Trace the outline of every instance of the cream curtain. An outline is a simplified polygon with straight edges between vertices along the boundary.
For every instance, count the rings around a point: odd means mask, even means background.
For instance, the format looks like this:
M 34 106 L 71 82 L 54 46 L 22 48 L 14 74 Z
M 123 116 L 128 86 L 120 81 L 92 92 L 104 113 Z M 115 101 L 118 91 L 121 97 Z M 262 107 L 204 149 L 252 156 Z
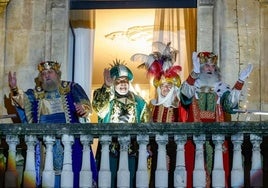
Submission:
M 91 96 L 91 92 L 92 74 L 93 70 L 92 69 L 94 53 L 94 45 L 95 23 L 95 10 L 82 10 L 76 11 L 78 10 L 74 11 L 70 11 L 70 16 L 71 24 L 74 30 L 75 36 L 75 51 L 74 58 L 75 62 L 74 69 L 74 81 L 80 84 L 84 89 L 89 97 Z
M 166 44 L 171 41 L 171 46 L 177 50 L 179 50 L 179 55 L 177 58 L 176 63 L 182 66 L 182 70 L 181 75 L 182 80 L 185 80 L 192 68 L 191 53 L 196 50 L 197 30 L 197 21 L 196 17 L 197 13 L 197 9 L 193 8 L 186 8 L 182 9 L 156 9 L 155 15 L 154 32 L 153 41 L 160 41 Z

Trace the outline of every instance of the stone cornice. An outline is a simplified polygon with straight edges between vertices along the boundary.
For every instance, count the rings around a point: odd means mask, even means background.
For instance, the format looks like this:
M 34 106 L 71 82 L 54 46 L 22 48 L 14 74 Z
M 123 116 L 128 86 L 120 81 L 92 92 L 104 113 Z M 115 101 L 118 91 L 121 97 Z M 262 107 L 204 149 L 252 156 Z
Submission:
M 6 7 L 10 0 L 0 0 L 0 14 L 1 14 L 5 11 Z

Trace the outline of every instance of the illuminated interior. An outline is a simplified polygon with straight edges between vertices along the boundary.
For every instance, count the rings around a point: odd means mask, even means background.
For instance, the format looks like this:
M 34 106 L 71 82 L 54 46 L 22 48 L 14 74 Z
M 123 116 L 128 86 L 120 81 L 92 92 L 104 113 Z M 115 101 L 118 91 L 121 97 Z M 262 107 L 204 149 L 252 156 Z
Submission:
M 188 70 L 189 68 L 187 64 L 191 58 L 191 53 L 186 54 L 195 50 L 196 44 L 191 42 L 197 40 L 188 33 L 192 33 L 195 37 L 196 29 L 196 9 L 150 9 L 144 8 L 142 9 L 97 9 L 90 12 L 84 9 L 82 12 L 76 11 L 76 15 L 83 14 L 82 21 L 86 22 L 86 28 L 89 28 L 94 33 L 91 42 L 94 50 L 93 54 L 92 71 L 91 99 L 94 90 L 101 87 L 103 83 L 103 72 L 105 68 L 110 68 L 113 63 L 113 61 L 117 59 L 124 62 L 132 71 L 134 76 L 132 83 L 133 89 L 148 102 L 155 97 L 155 89 L 150 82 L 145 69 L 138 68 L 141 62 L 132 62 L 130 59 L 132 55 L 139 53 L 148 55 L 153 52 L 152 43 L 158 41 L 166 44 L 172 41 L 171 47 L 179 50 L 179 54 L 175 63 L 182 66 L 184 71 L 181 75 L 182 81 L 184 74 L 188 75 Z M 97 117 L 94 111 L 91 120 L 93 122 L 97 122 Z M 185 15 L 188 15 L 190 11 L 193 16 L 190 21 Z M 190 28 L 193 32 L 186 32 Z M 186 44 L 191 47 L 186 48 Z M 90 22 L 94 24 L 87 24 Z M 190 41 L 187 37 L 192 39 Z M 81 15 L 79 19 L 81 20 Z
M 114 10 L 108 9 L 110 10 L 96 10 L 96 28 L 94 45 L 94 58 L 92 86 L 92 91 L 103 84 L 103 70 L 111 65 L 114 59 L 124 60 L 128 67 L 133 71 L 134 77 L 132 84 L 133 88 L 143 97 L 148 101 L 150 97 L 150 80 L 147 78 L 145 69 L 137 69 L 138 64 L 130 61 L 131 56 L 136 53 L 140 53 L 149 54 L 151 51 L 152 36 L 154 20 L 154 9 L 118 9 Z M 97 117 L 94 111 L 91 120 L 93 122 L 97 122 Z

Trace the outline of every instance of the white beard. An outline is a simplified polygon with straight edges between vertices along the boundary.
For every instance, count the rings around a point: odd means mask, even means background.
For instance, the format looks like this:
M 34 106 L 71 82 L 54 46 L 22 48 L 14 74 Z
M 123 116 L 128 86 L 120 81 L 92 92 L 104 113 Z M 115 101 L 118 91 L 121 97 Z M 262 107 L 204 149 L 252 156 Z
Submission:
M 58 89 L 58 87 L 60 83 L 60 81 L 58 80 L 50 80 L 49 84 L 48 82 L 43 82 L 42 84 L 42 88 L 46 91 L 53 91 L 57 89 Z
M 152 104 L 156 106 L 162 105 L 166 107 L 172 107 L 176 108 L 178 106 L 174 106 L 174 102 L 176 95 L 174 95 L 174 93 L 175 87 L 172 87 L 169 92 L 166 96 L 162 96 L 161 94 L 161 90 L 159 86 L 157 89 L 157 92 L 158 96 L 157 100 L 152 100 Z
M 204 73 L 201 72 L 199 76 L 199 86 L 202 87 L 204 86 L 209 87 L 214 87 L 216 83 L 218 83 L 220 80 L 219 75 L 218 73 L 214 73 L 210 74 Z

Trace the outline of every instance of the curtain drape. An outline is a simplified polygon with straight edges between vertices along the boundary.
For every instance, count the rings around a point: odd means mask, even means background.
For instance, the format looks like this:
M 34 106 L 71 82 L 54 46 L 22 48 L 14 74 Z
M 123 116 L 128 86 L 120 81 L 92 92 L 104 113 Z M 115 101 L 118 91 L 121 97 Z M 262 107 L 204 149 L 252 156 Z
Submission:
M 182 80 L 185 80 L 192 68 L 192 62 L 191 60 L 192 52 L 196 50 L 197 30 L 196 32 L 197 26 L 197 19 L 196 17 L 197 13 L 197 9 L 193 8 L 186 8 L 182 9 L 156 9 L 155 15 L 154 32 L 153 41 L 160 41 L 166 44 L 171 41 L 171 45 L 174 49 L 179 50 L 179 54 L 176 61 L 176 64 L 179 64 L 182 68 L 181 76 Z
M 91 96 L 91 92 L 92 74 L 92 67 L 94 54 L 93 46 L 94 48 L 94 30 L 85 28 L 78 28 L 74 30 L 76 38 L 75 49 L 75 60 L 74 77 L 74 81 L 80 84 L 84 89 L 89 97 Z
M 91 93 L 92 74 L 93 70 L 92 69 L 94 53 L 94 45 L 95 23 L 95 10 L 81 10 L 77 11 L 70 11 L 71 24 L 74 30 L 75 36 L 75 43 L 74 66 L 74 81 L 80 84 L 84 89 L 89 97 L 90 99 Z

